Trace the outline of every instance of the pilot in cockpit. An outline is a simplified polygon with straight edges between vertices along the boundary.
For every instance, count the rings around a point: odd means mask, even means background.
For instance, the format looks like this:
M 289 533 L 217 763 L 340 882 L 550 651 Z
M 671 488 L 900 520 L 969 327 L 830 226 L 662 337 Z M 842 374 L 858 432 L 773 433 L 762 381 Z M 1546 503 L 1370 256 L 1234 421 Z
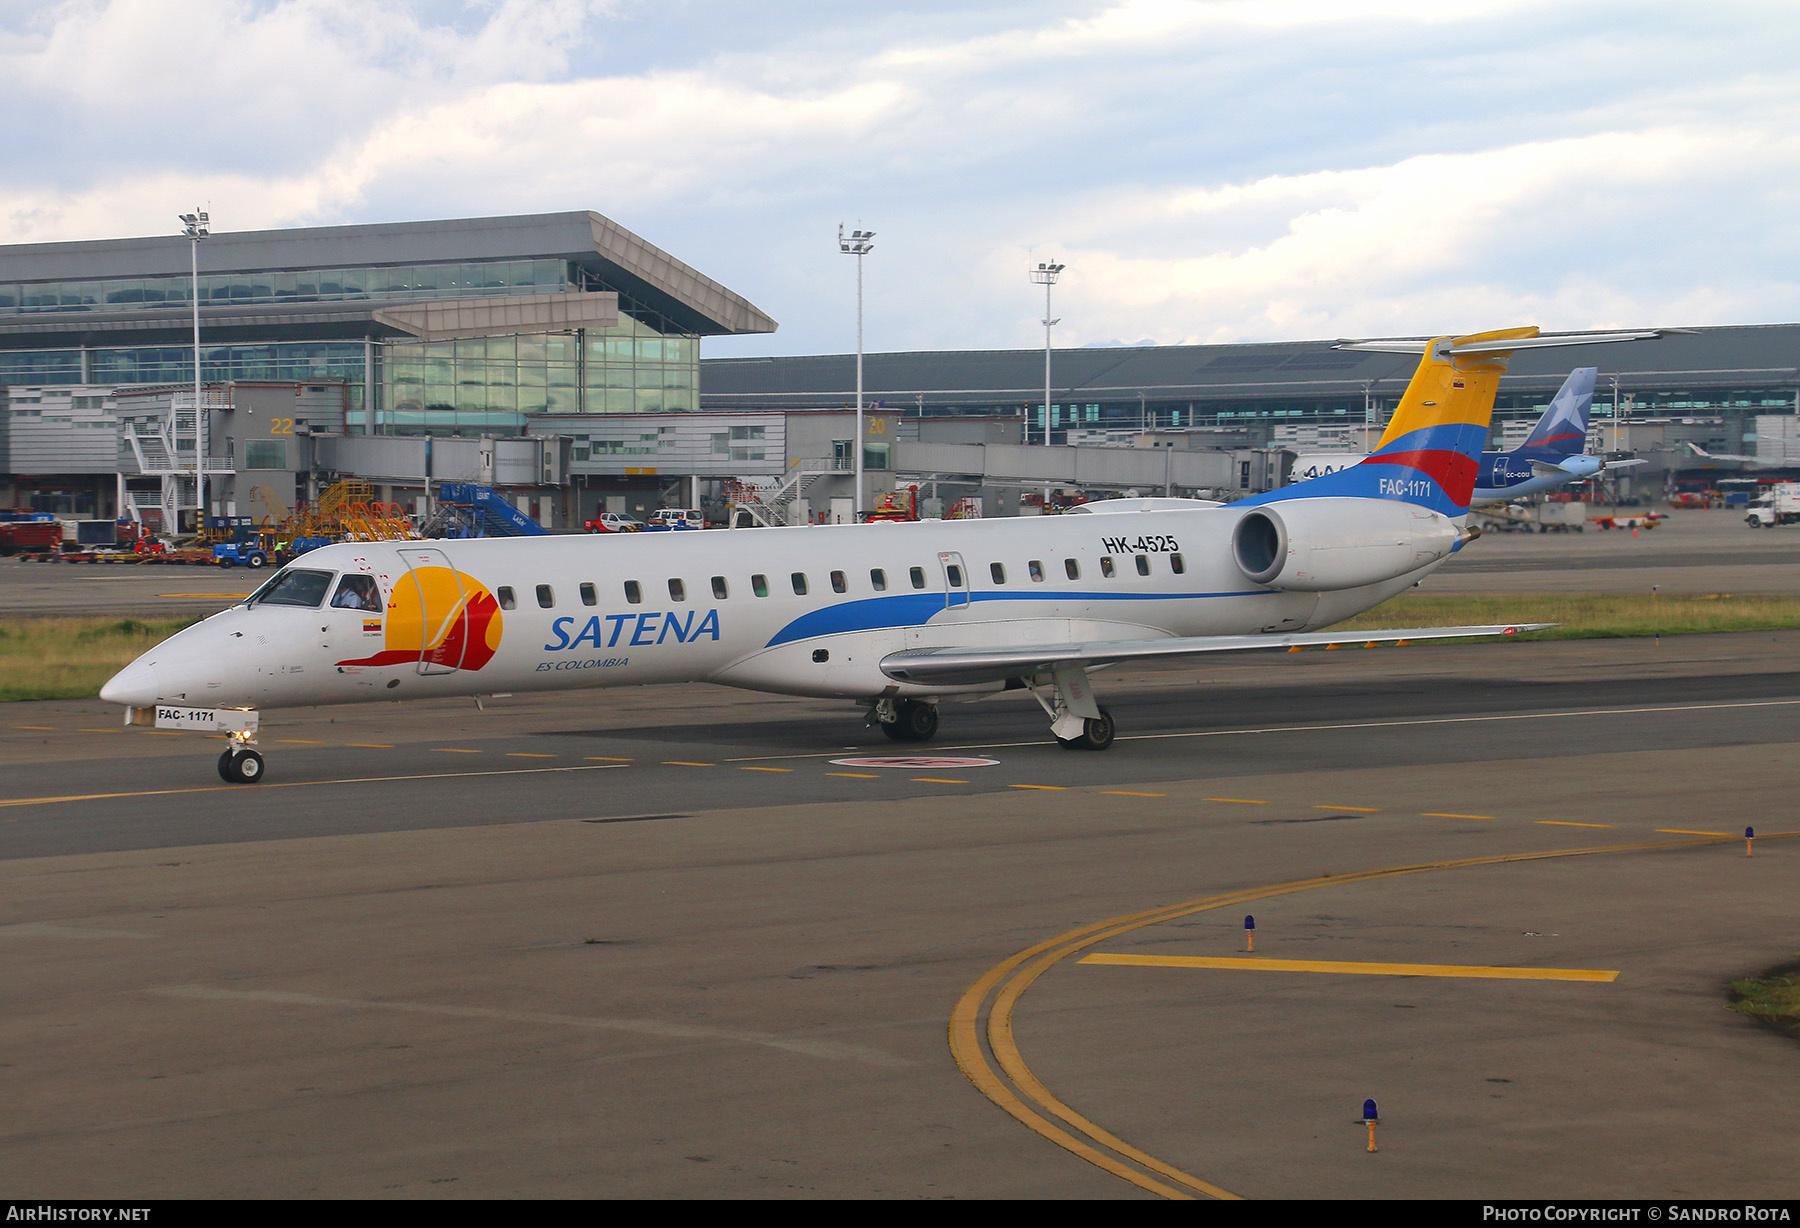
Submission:
M 372 577 L 365 575 L 347 574 L 341 580 L 331 603 L 332 607 L 380 613 L 382 606 L 379 591 Z

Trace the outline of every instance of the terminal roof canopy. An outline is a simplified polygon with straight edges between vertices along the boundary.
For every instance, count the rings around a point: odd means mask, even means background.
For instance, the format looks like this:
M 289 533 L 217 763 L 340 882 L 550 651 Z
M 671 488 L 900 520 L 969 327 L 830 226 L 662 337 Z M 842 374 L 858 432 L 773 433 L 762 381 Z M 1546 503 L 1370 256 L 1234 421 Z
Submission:
M 1059 401 L 1213 401 L 1400 394 L 1418 365 L 1414 355 L 1334 348 L 1337 340 L 1212 345 L 1106 346 L 1059 349 L 1054 352 L 1052 398 Z M 1623 390 L 1676 387 L 1781 388 L 1791 396 L 1800 370 L 1800 324 L 1694 328 L 1655 339 L 1517 353 L 1502 384 L 1507 391 L 1554 391 L 1573 366 L 1598 366 L 1604 380 L 1616 375 Z M 1039 404 L 1044 396 L 1044 349 L 874 353 L 865 356 L 864 385 L 868 397 L 889 398 L 888 407 L 952 404 Z M 737 357 L 702 359 L 703 407 L 711 409 L 845 405 L 857 386 L 854 354 L 758 358 Z
M 778 324 L 750 302 L 606 217 L 590 210 L 522 216 L 237 232 L 217 231 L 200 243 L 199 266 L 201 274 L 296 271 L 364 266 L 395 266 L 499 260 L 560 259 L 574 263 L 615 291 L 666 317 L 675 327 L 701 336 L 774 332 Z M 184 276 L 190 273 L 190 241 L 179 233 L 145 238 L 0 246 L 0 282 L 42 282 Z M 81 311 L 79 324 L 57 312 L 8 319 L 6 331 L 46 332 L 59 327 L 95 332 L 145 328 L 162 311 L 110 312 Z M 277 325 L 283 311 L 306 316 L 355 314 L 360 304 L 330 303 L 257 311 L 243 307 L 203 308 L 203 322 L 215 311 Z

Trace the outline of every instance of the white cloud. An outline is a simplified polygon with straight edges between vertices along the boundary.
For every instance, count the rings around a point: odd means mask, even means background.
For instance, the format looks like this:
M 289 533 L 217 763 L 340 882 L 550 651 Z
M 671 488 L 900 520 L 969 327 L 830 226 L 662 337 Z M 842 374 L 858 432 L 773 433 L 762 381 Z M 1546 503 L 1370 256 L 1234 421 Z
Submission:
M 0 34 L 0 102 L 18 117 L 2 139 L 10 173 L 0 188 L 0 243 L 171 232 L 174 213 L 199 201 L 225 230 L 594 207 L 747 295 L 785 324 L 777 339 L 729 343 L 732 353 L 845 349 L 851 278 L 829 237 L 837 220 L 863 221 L 882 233 L 870 271 L 870 341 L 876 349 L 1036 344 L 1040 302 L 1022 274 L 1028 247 L 1066 259 L 1059 340 L 1211 340 L 1476 328 L 1524 316 L 1550 326 L 1793 317 L 1791 216 L 1800 188 L 1800 87 L 1773 49 L 1798 21 L 1781 9 L 1724 2 L 1714 20 L 1654 5 L 1623 30 L 1606 4 L 1520 0 L 1449 6 L 1404 0 L 1189 3 L 1161 0 L 919 18 L 843 16 L 783 30 L 778 9 L 754 48 L 679 56 L 684 30 L 658 27 L 654 68 L 607 58 L 608 39 L 660 22 L 709 20 L 707 3 L 618 10 L 572 0 L 509 0 L 475 7 L 203 0 L 174 21 L 147 0 L 80 0 Z

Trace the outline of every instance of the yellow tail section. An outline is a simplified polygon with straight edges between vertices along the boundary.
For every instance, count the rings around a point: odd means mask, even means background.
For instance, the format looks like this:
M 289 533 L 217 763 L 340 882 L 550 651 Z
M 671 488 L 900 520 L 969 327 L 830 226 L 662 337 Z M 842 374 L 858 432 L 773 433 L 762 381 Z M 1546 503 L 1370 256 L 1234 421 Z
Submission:
M 1378 453 L 1408 436 L 1435 427 L 1454 426 L 1478 427 L 1484 439 L 1489 427 L 1500 375 L 1505 372 L 1510 352 L 1502 351 L 1459 359 L 1450 355 L 1450 347 L 1482 342 L 1531 339 L 1540 335 L 1538 327 L 1529 326 L 1457 337 L 1434 339 L 1428 346 L 1409 385 L 1375 449 Z

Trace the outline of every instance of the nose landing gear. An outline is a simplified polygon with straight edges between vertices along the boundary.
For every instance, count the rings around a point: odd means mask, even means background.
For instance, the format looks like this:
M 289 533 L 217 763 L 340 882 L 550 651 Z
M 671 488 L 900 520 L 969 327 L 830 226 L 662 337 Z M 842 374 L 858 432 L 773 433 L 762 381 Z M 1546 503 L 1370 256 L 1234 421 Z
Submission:
M 218 771 L 221 779 L 229 783 L 253 784 L 261 780 L 265 770 L 263 757 L 253 747 L 253 734 L 233 732 L 229 748 L 218 759 Z

